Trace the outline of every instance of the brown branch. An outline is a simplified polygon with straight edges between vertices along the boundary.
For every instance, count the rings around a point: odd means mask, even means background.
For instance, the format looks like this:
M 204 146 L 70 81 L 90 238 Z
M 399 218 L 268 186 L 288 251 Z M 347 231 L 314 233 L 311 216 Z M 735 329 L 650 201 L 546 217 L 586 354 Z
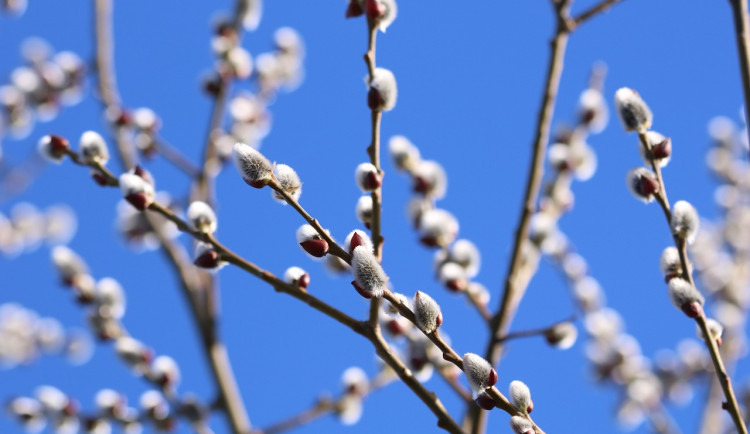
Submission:
M 575 321 L 575 315 L 574 315 L 564 320 L 555 323 L 549 326 L 542 328 L 523 330 L 512 332 L 497 338 L 500 341 L 504 343 L 510 340 L 521 338 L 537 336 L 546 334 L 557 326 L 565 323 Z
M 200 173 L 200 169 L 196 166 L 184 155 L 176 148 L 163 141 L 159 141 L 155 146 L 155 150 L 168 162 L 176 168 L 190 177 L 193 178 L 197 177 Z
M 729 0 L 732 10 L 734 22 L 742 81 L 746 119 L 750 119 L 748 115 L 750 108 L 750 23 L 748 7 L 748 0 Z M 750 129 L 748 133 L 750 138 Z
M 596 16 L 607 11 L 609 8 L 623 0 L 602 0 L 601 2 L 595 5 L 573 18 L 573 22 L 576 27 Z

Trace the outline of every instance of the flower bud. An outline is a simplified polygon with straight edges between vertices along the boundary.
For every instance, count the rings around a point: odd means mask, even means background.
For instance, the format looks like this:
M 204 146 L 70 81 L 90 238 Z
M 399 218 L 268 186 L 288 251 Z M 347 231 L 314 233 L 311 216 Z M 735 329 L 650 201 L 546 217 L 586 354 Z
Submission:
M 448 289 L 455 292 L 464 292 L 468 286 L 469 282 L 467 278 L 465 270 L 460 265 L 453 262 L 446 262 L 439 268 L 438 275 L 440 282 Z
M 365 226 L 369 228 L 369 226 L 372 220 L 372 211 L 373 205 L 371 196 L 367 195 L 362 195 L 358 200 L 355 209 L 355 214 L 357 219 L 365 224 Z
M 520 412 L 527 414 L 532 412 L 533 408 L 533 402 L 530 395 L 530 391 L 527 385 L 520 381 L 516 380 L 511 382 L 509 388 L 509 395 L 512 403 Z
M 496 406 L 493 398 L 489 396 L 486 392 L 483 391 L 479 393 L 474 393 L 475 397 L 474 398 L 476 405 L 485 410 L 493 410 Z
M 127 401 L 125 396 L 115 390 L 109 389 L 102 389 L 97 392 L 95 399 L 96 405 L 99 409 L 99 410 L 107 416 L 116 418 L 124 415 L 127 407 Z
M 360 16 L 364 14 L 364 0 L 350 0 L 345 14 L 345 18 L 351 18 Z
M 382 178 L 376 167 L 370 163 L 360 163 L 355 170 L 355 181 L 358 187 L 364 192 L 369 192 L 378 189 L 382 184 Z
M 150 349 L 141 342 L 129 336 L 122 336 L 116 339 L 115 349 L 120 358 L 130 367 L 139 372 L 143 371 L 147 367 L 151 360 L 153 355 L 152 350 Z
M 126 306 L 126 301 L 125 294 L 120 284 L 114 278 L 103 278 L 97 283 L 96 288 L 95 302 L 97 306 L 98 314 L 105 318 L 121 319 L 124 315 Z
M 397 6 L 395 0 L 364 0 L 364 10 L 369 21 L 372 21 L 384 34 L 397 15 Z
M 363 411 L 362 400 L 360 396 L 350 394 L 344 396 L 336 407 L 335 410 L 338 417 L 341 423 L 348 426 L 356 424 L 360 419 Z
M 706 321 L 707 327 L 711 336 L 716 342 L 719 347 L 722 343 L 722 335 L 725 328 L 716 320 L 711 318 L 707 318 Z M 703 339 L 704 336 L 700 327 L 696 325 L 696 333 L 699 339 Z
M 421 215 L 419 224 L 420 240 L 423 244 L 429 247 L 443 247 L 447 246 L 454 241 L 458 233 L 459 226 L 458 222 L 452 214 L 447 211 L 440 209 L 432 209 L 426 211 Z
M 238 142 L 233 146 L 233 154 L 235 163 L 244 181 L 249 185 L 255 188 L 261 188 L 268 184 L 272 178 L 273 174 L 273 165 L 259 152 L 248 145 Z
M 673 304 L 690 318 L 695 318 L 701 315 L 704 298 L 692 284 L 681 278 L 674 278 L 669 281 L 668 288 L 668 294 Z
M 47 422 L 44 413 L 44 409 L 41 403 L 35 399 L 27 397 L 18 397 L 11 400 L 7 405 L 7 409 L 10 414 L 18 419 L 24 426 L 27 432 L 38 432 L 42 430 Z
M 44 408 L 46 412 L 57 415 L 65 411 L 74 411 L 75 405 L 67 395 L 57 388 L 52 386 L 44 385 L 36 388 L 35 395 Z
M 671 159 L 671 139 L 667 138 L 658 132 L 653 131 L 649 131 L 646 134 L 651 150 L 648 152 L 639 139 L 638 147 L 641 157 L 645 164 L 650 165 L 651 161 L 650 162 L 652 156 L 660 167 L 665 167 Z
M 80 152 L 85 162 L 90 163 L 95 161 L 105 165 L 109 158 L 109 153 L 106 142 L 101 135 L 94 131 L 85 131 L 81 137 L 79 143 Z
M 293 266 L 287 269 L 284 274 L 284 281 L 288 284 L 297 286 L 303 289 L 307 288 L 310 282 L 310 275 L 306 271 L 299 267 Z
M 699 217 L 695 208 L 690 203 L 681 200 L 676 202 L 673 206 L 672 211 L 671 225 L 673 234 L 678 237 L 692 244 L 697 234 L 699 226 Z
M 636 131 L 640 133 L 645 133 L 651 127 L 652 121 L 652 114 L 649 108 L 637 92 L 629 88 L 620 88 L 615 94 L 615 106 L 625 131 Z
M 389 279 L 371 250 L 365 246 L 358 246 L 353 250 L 351 263 L 354 280 L 352 284 L 360 295 L 366 298 L 377 297 L 381 297 L 386 287 L 387 282 Z
M 249 52 L 240 46 L 234 46 L 226 53 L 227 61 L 234 75 L 237 79 L 242 80 L 249 78 L 253 69 L 253 62 Z
M 548 344 L 559 349 L 565 350 L 570 348 L 575 344 L 578 334 L 576 326 L 571 321 L 567 321 L 555 325 L 546 331 L 544 335 Z
M 470 385 L 473 390 L 477 392 L 481 392 L 488 388 L 492 387 L 496 383 L 498 378 L 497 373 L 493 367 L 485 359 L 478 355 L 473 353 L 466 353 L 463 357 L 463 368 Z
M 302 184 L 298 175 L 290 166 L 283 164 L 277 164 L 274 170 L 274 174 L 282 190 L 283 190 L 288 194 L 296 201 L 298 201 L 302 193 L 301 186 Z M 272 197 L 281 203 L 287 204 L 283 197 L 279 195 L 276 191 L 272 191 Z
M 260 22 L 262 14 L 263 4 L 262 0 L 243 0 L 242 5 L 244 6 L 243 15 L 241 16 L 242 24 L 245 29 L 246 30 L 251 32 L 256 30 Z
M 42 156 L 49 161 L 57 164 L 61 163 L 66 154 L 69 149 L 69 144 L 66 138 L 54 135 L 46 135 L 41 138 L 38 143 L 38 150 L 41 155 Z
M 533 424 L 527 419 L 523 417 L 519 416 L 513 416 L 510 420 L 510 426 L 512 430 L 515 434 L 534 434 Z
M 464 270 L 467 278 L 473 278 L 478 274 L 481 262 L 481 256 L 479 251 L 473 242 L 465 239 L 461 239 L 453 243 L 445 255 L 442 249 L 436 253 L 435 258 L 436 265 L 446 262 L 452 262 L 461 266 Z
M 417 291 L 414 297 L 413 306 L 414 304 L 414 312 L 417 324 L 424 333 L 429 334 L 435 332 L 442 323 L 443 319 L 440 307 L 430 296 L 422 292 Z
M 480 283 L 476 282 L 471 282 L 468 286 L 466 291 L 472 299 L 473 298 L 479 305 L 487 305 L 490 300 L 490 292 L 485 286 Z
M 681 262 L 678 249 L 670 245 L 669 247 L 665 248 L 660 258 L 660 268 L 665 277 L 665 281 L 668 283 L 672 278 L 680 276 L 682 272 Z
M 354 248 L 361 246 L 365 246 L 369 251 L 373 252 L 373 244 L 370 238 L 364 231 L 358 230 L 354 230 L 349 233 L 345 241 L 344 249 L 352 255 Z
M 124 173 L 119 178 L 120 188 L 125 199 L 138 210 L 142 211 L 149 207 L 154 201 L 154 187 L 142 177 L 136 174 Z
M 628 172 L 626 181 L 631 194 L 637 199 L 647 203 L 651 202 L 660 189 L 659 184 L 653 172 L 643 167 L 639 167 Z
M 188 220 L 195 231 L 203 233 L 212 234 L 217 230 L 217 218 L 210 205 L 202 201 L 194 201 L 188 206 L 187 215 Z
M 367 375 L 364 370 L 358 367 L 350 367 L 344 371 L 341 378 L 342 388 L 346 394 L 352 394 L 362 396 L 366 395 L 369 389 L 369 383 Z
M 132 122 L 136 128 L 142 131 L 146 131 L 153 132 L 159 129 L 161 122 L 159 118 L 152 109 L 145 107 L 136 108 L 132 113 Z
M 139 403 L 141 408 L 151 419 L 158 420 L 166 418 L 169 412 L 169 406 L 162 393 L 155 390 L 150 390 L 145 392 L 140 396 Z
M 299 244 L 305 252 L 314 257 L 319 258 L 324 256 L 328 253 L 329 245 L 311 225 L 306 224 L 299 227 L 296 233 L 296 237 Z
M 194 257 L 194 265 L 209 271 L 217 271 L 226 265 L 225 261 L 221 260 L 219 252 L 217 252 L 211 244 L 203 242 L 197 242 L 195 246 Z
M 389 141 L 389 151 L 394 165 L 398 170 L 407 171 L 412 171 L 420 161 L 420 152 L 418 148 L 409 141 L 406 137 L 399 135 L 392 137 Z
M 154 382 L 158 384 L 165 389 L 174 389 L 180 381 L 180 371 L 176 362 L 170 356 L 159 356 L 153 360 L 150 370 L 149 378 Z
M 438 162 L 428 160 L 418 162 L 414 170 L 413 177 L 413 190 L 418 193 L 422 194 L 427 197 L 435 199 L 440 199 L 444 197 L 447 189 L 447 176 L 442 166 Z
M 89 274 L 85 261 L 73 251 L 67 247 L 63 246 L 57 246 L 52 249 L 51 255 L 52 261 L 62 281 L 66 285 L 73 285 L 77 277 Z
M 601 132 L 606 126 L 608 122 L 608 111 L 605 99 L 600 90 L 592 88 L 583 91 L 579 98 L 579 118 L 582 124 L 586 125 L 591 132 L 595 134 Z
M 393 74 L 390 70 L 383 68 L 375 68 L 372 79 L 369 82 L 369 90 L 367 100 L 369 108 L 374 111 L 391 111 L 395 106 L 397 98 L 397 86 L 395 78 Z

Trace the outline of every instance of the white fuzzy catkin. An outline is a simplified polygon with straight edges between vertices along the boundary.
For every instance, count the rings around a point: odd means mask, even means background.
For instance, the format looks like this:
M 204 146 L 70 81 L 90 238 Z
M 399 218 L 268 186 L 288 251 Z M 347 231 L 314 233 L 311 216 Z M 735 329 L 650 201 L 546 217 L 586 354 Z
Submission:
M 296 201 L 298 201 L 302 192 L 301 186 L 302 186 L 301 180 L 295 170 L 286 164 L 277 164 L 274 170 L 274 174 L 282 189 L 292 197 Z M 276 191 L 272 191 L 272 197 L 280 203 L 287 204 L 283 197 L 279 195 Z
M 147 199 L 153 200 L 155 194 L 153 185 L 140 176 L 132 173 L 122 173 L 119 178 L 120 189 L 124 197 L 127 197 L 134 194 L 144 194 Z
M 414 313 L 416 318 L 417 324 L 422 331 L 427 334 L 433 333 L 442 324 L 442 315 L 440 307 L 435 300 L 423 292 L 417 291 L 413 299 Z
M 85 162 L 98 162 L 104 165 L 109 159 L 109 151 L 105 140 L 100 134 L 94 131 L 86 131 L 81 136 L 79 143 L 80 151 Z
M 168 387 L 175 387 L 180 381 L 181 377 L 179 367 L 175 361 L 175 360 L 168 356 L 159 356 L 153 360 L 150 370 L 150 376 L 154 379 Z
M 40 155 L 48 161 L 52 162 L 56 164 L 60 164 L 64 158 L 65 154 L 56 150 L 53 145 L 54 141 L 60 139 L 56 137 L 49 135 L 44 135 L 38 142 L 37 148 Z
M 150 355 L 150 350 L 141 342 L 129 336 L 120 336 L 115 343 L 115 350 L 120 357 L 126 364 L 132 368 L 137 368 L 145 364 Z
M 615 94 L 615 106 L 623 126 L 626 131 L 646 132 L 651 126 L 653 117 L 650 109 L 636 91 L 632 89 L 623 87 L 617 90 Z
M 251 32 L 256 30 L 260 22 L 262 14 L 263 4 L 263 0 L 242 0 L 241 3 L 243 7 L 241 19 L 244 29 Z
M 654 200 L 654 194 L 646 194 L 642 188 L 642 183 L 657 183 L 655 175 L 649 170 L 643 167 L 638 167 L 629 171 L 626 176 L 626 184 L 630 192 L 635 198 L 644 202 L 645 203 L 649 203 Z M 658 193 L 658 186 L 657 191 Z
M 426 244 L 438 246 L 447 246 L 454 241 L 458 233 L 459 227 L 458 222 L 452 214 L 447 211 L 440 209 L 431 209 L 422 214 L 419 221 L 419 229 L 421 238 Z
M 358 367 L 349 367 L 343 373 L 341 379 L 341 383 L 345 393 L 351 393 L 359 395 L 365 395 L 368 391 L 369 387 L 369 383 L 367 375 L 364 370 Z
M 658 144 L 662 142 L 667 139 L 664 135 L 654 131 L 648 131 L 646 134 L 652 149 Z M 650 165 L 650 160 L 643 145 L 639 139 L 638 144 L 639 153 L 645 165 Z M 664 158 L 656 159 L 656 161 L 660 167 L 665 167 L 669 162 L 671 157 L 666 157 Z
M 209 233 L 211 234 L 215 232 L 217 228 L 217 218 L 211 206 L 202 201 L 194 201 L 189 205 L 187 212 L 187 218 L 194 230 L 204 233 Z
M 380 185 L 380 176 L 376 167 L 370 163 L 360 163 L 355 170 L 355 182 L 358 188 L 363 192 L 369 192 L 377 189 Z
M 372 212 L 373 206 L 372 197 L 369 195 L 364 195 L 359 198 L 355 207 L 355 212 L 356 218 L 360 221 L 364 223 L 370 223 L 372 219 Z
M 685 240 L 690 244 L 694 241 L 698 232 L 700 220 L 697 211 L 689 202 L 681 200 L 676 202 L 673 206 L 672 211 L 671 225 L 673 234 Z
M 678 274 L 681 270 L 681 263 L 680 259 L 679 252 L 676 247 L 670 246 L 665 248 L 660 258 L 660 268 L 665 277 L 672 274 Z
M 385 33 L 387 29 L 393 22 L 396 19 L 398 10 L 397 9 L 397 5 L 395 0 L 377 0 L 384 8 L 384 12 L 377 22 L 379 30 Z
M 515 434 L 534 434 L 533 424 L 527 419 L 523 417 L 519 416 L 513 416 L 510 420 L 510 426 L 512 430 Z
M 668 293 L 671 301 L 678 309 L 682 310 L 687 305 L 695 302 L 702 306 L 704 303 L 704 298 L 696 288 L 687 281 L 681 278 L 674 278 L 669 281 L 668 288 Z
M 546 339 L 549 344 L 559 349 L 565 350 L 568 349 L 574 345 L 577 339 L 578 332 L 576 327 L 570 320 L 562 323 L 557 324 L 548 330 L 545 334 Z
M 319 239 L 321 238 L 319 234 L 315 228 L 308 224 L 304 224 L 299 227 L 296 232 L 296 238 L 298 243 L 315 239 Z
M 468 283 L 467 275 L 464 268 L 460 265 L 454 262 L 446 262 L 438 269 L 438 278 L 441 283 L 450 289 L 456 291 L 461 291 L 465 290 Z
M 420 161 L 420 150 L 405 137 L 400 135 L 395 135 L 389 141 L 389 152 L 393 161 L 394 166 L 399 170 L 412 171 Z
M 227 61 L 235 75 L 238 79 L 243 80 L 249 78 L 253 70 L 253 63 L 252 58 L 249 52 L 240 46 L 235 46 L 228 50 L 227 55 L 226 54 Z
M 489 362 L 477 354 L 471 353 L 466 353 L 463 357 L 463 365 L 465 374 L 472 389 L 476 392 L 480 392 L 492 386 L 497 379 L 497 375 Z
M 510 399 L 513 405 L 520 411 L 524 413 L 529 413 L 533 408 L 533 404 L 528 386 L 521 381 L 515 380 L 510 383 L 509 392 Z
M 454 262 L 462 266 L 464 269 L 468 278 L 473 278 L 479 273 L 481 262 L 481 255 L 479 250 L 474 243 L 466 239 L 460 239 L 453 243 L 448 252 L 448 259 L 450 262 Z
M 397 99 L 398 93 L 396 80 L 394 75 L 390 70 L 383 68 L 375 68 L 372 79 L 369 81 L 370 95 L 368 99 L 373 110 L 384 111 L 390 111 L 395 107 Z M 375 95 L 374 99 L 371 95 Z
M 51 254 L 52 261 L 59 274 L 64 282 L 71 282 L 75 276 L 85 275 L 89 272 L 86 264 L 82 258 L 69 248 L 64 246 L 58 246 L 53 248 Z
M 706 321 L 707 327 L 711 336 L 715 341 L 721 338 L 724 330 L 724 326 L 716 320 L 711 318 L 707 318 Z M 703 334 L 701 328 L 697 324 L 696 329 L 696 333 L 698 338 L 703 339 Z
M 441 164 L 435 161 L 429 160 L 422 160 L 414 167 L 413 175 L 415 184 L 414 186 L 415 190 L 429 198 L 436 199 L 441 199 L 445 196 L 447 189 L 447 176 L 445 171 Z
M 579 97 L 579 112 L 583 119 L 584 115 L 587 120 L 587 126 L 592 134 L 599 134 L 607 125 L 609 116 L 607 105 L 605 99 L 600 90 L 593 88 L 583 90 Z
M 95 301 L 98 308 L 98 314 L 106 318 L 112 318 L 119 319 L 123 317 L 126 309 L 126 299 L 124 290 L 121 286 L 115 279 L 107 277 L 102 279 L 97 282 L 96 287 Z
M 389 279 L 371 250 L 364 246 L 354 248 L 351 264 L 354 277 L 361 290 L 373 297 L 381 297 L 386 287 L 387 282 Z
M 302 268 L 295 266 L 287 268 L 283 276 L 285 282 L 289 284 L 295 285 L 298 283 L 299 279 L 303 277 L 307 272 Z
M 254 187 L 259 188 L 267 184 L 271 179 L 273 172 L 273 166 L 265 156 L 245 143 L 237 142 L 233 148 L 233 154 L 235 163 L 237 168 L 245 182 Z

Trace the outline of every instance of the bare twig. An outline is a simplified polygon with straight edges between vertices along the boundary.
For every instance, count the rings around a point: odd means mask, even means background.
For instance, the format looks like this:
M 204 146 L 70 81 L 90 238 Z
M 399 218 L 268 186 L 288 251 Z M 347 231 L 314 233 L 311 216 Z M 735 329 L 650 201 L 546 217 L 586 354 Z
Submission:
M 531 337 L 535 336 L 544 335 L 557 326 L 565 323 L 575 321 L 576 317 L 577 316 L 573 315 L 572 316 L 564 320 L 555 323 L 549 326 L 542 328 L 523 330 L 512 332 L 498 338 L 498 340 L 504 343 L 510 340 L 521 338 Z
M 592 18 L 598 15 L 607 11 L 610 7 L 623 0 L 602 0 L 601 2 L 591 7 L 574 18 L 572 19 L 576 26 L 578 26 Z
M 738 54 L 744 94 L 744 102 L 746 119 L 750 119 L 748 110 L 750 110 L 750 21 L 748 7 L 748 0 L 729 0 L 732 9 L 737 42 Z M 750 138 L 750 129 L 748 133 Z

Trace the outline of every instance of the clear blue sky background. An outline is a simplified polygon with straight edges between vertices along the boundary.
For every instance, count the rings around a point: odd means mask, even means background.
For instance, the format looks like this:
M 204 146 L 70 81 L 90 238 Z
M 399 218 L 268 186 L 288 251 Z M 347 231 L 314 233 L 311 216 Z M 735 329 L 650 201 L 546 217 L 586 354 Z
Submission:
M 448 196 L 439 204 L 455 213 L 461 224 L 461 236 L 475 241 L 483 252 L 483 269 L 477 279 L 492 290 L 492 308 L 496 306 L 521 199 L 553 22 L 548 1 L 427 2 L 401 0 L 398 20 L 378 40 L 378 64 L 395 72 L 401 92 L 396 109 L 384 116 L 383 135 L 404 134 L 421 148 L 423 156 L 443 163 L 449 175 Z M 655 112 L 655 129 L 673 138 L 674 156 L 665 174 L 671 199 L 689 199 L 706 218 L 717 215 L 712 196 L 715 185 L 703 163 L 708 144 L 706 124 L 715 114 L 737 118 L 742 100 L 731 15 L 727 1 L 683 2 L 628 0 L 579 29 L 571 38 L 554 123 L 573 120 L 575 106 L 593 62 L 603 60 L 610 66 L 605 89 L 610 105 L 615 90 L 623 85 L 638 89 Z M 358 226 L 353 209 L 359 193 L 352 180 L 355 165 L 365 160 L 370 128 L 363 81 L 366 32 L 363 20 L 343 20 L 346 1 L 268 0 L 259 30 L 246 36 L 243 43 L 254 55 L 271 49 L 273 30 L 288 25 L 302 33 L 307 49 L 305 84 L 273 105 L 273 131 L 262 146 L 268 158 L 296 168 L 304 183 L 303 204 L 339 238 Z M 233 268 L 221 271 L 222 330 L 252 422 L 262 427 L 305 408 L 323 391 L 338 392 L 340 372 L 353 364 L 375 373 L 374 354 L 369 344 L 343 327 Z M 633 200 L 624 186 L 625 172 L 640 163 L 634 136 L 625 134 L 615 118 L 605 132 L 590 139 L 599 157 L 599 170 L 590 182 L 575 185 L 576 209 L 560 223 L 605 289 L 609 304 L 621 312 L 648 357 L 694 334 L 694 326 L 670 305 L 658 266 L 659 253 L 671 240 L 659 209 Z M 67 164 L 48 168 L 21 197 L 0 205 L 3 213 L 23 199 L 42 207 L 62 201 L 77 209 L 80 228 L 70 246 L 87 259 L 95 277 L 115 276 L 127 290 L 128 308 L 124 321 L 132 335 L 179 361 L 185 379 L 180 389 L 211 398 L 213 388 L 188 311 L 172 274 L 156 251 L 137 255 L 126 248 L 113 229 L 118 191 L 94 187 L 85 170 Z M 199 89 L 199 76 L 212 65 L 209 22 L 215 12 L 230 9 L 230 1 L 118 1 L 115 10 L 116 68 L 125 105 L 152 107 L 163 120 L 162 136 L 196 161 L 201 153 L 211 104 Z M 297 248 L 293 232 L 302 222 L 292 210 L 270 201 L 268 192 L 249 189 L 230 168 L 218 180 L 220 239 L 244 256 L 280 275 L 290 265 L 301 265 L 312 273 L 312 292 L 353 315 L 365 316 L 366 304 L 344 278 L 332 279 Z M 530 385 L 536 404 L 534 418 L 548 432 L 615 432 L 612 415 L 618 392 L 592 384 L 581 340 L 568 352 L 554 351 L 538 339 L 512 343 L 499 372 L 501 390 L 516 378 Z M 403 214 L 410 184 L 386 162 L 384 221 L 385 266 L 398 290 L 411 294 L 419 288 L 440 301 L 457 352 L 482 352 L 487 334 L 473 310 L 433 282 L 432 253 L 420 247 Z M 110 346 L 100 345 L 89 364 L 76 368 L 55 357 L 43 358 L 30 366 L 0 372 L 0 397 L 29 393 L 39 384 L 52 384 L 70 393 L 90 409 L 97 389 L 109 387 L 124 391 L 134 403 L 145 387 L 117 360 Z M 87 60 L 93 56 L 92 2 L 37 0 L 20 20 L 0 15 L 0 76 L 4 80 L 21 61 L 18 44 L 28 36 L 42 36 L 59 49 L 74 50 Z M 83 313 L 57 284 L 46 247 L 12 260 L 0 259 L 0 302 L 15 301 L 73 327 L 85 325 Z M 436 432 L 434 416 L 401 384 L 394 384 L 368 398 L 361 423 L 348 429 L 329 417 L 299 432 Z M 555 269 L 544 262 L 523 302 L 513 329 L 537 327 L 572 314 L 572 302 Z M 91 92 L 85 101 L 37 128 L 29 138 L 2 144 L 8 160 L 19 161 L 32 151 L 39 136 L 51 132 L 76 139 L 87 128 L 107 132 Z M 164 162 L 148 163 L 161 188 L 181 196 L 189 181 Z M 671 410 L 685 432 L 693 432 L 701 411 L 696 405 Z M 461 417 L 464 408 L 437 377 L 427 385 L 439 393 L 454 416 Z M 490 421 L 493 432 L 507 431 L 507 416 L 497 410 Z M 18 426 L 0 417 L 0 432 L 17 432 Z M 211 420 L 218 433 L 227 430 L 221 417 Z M 576 0 L 574 12 L 595 3 Z M 741 364 L 737 380 L 746 379 L 747 367 Z

